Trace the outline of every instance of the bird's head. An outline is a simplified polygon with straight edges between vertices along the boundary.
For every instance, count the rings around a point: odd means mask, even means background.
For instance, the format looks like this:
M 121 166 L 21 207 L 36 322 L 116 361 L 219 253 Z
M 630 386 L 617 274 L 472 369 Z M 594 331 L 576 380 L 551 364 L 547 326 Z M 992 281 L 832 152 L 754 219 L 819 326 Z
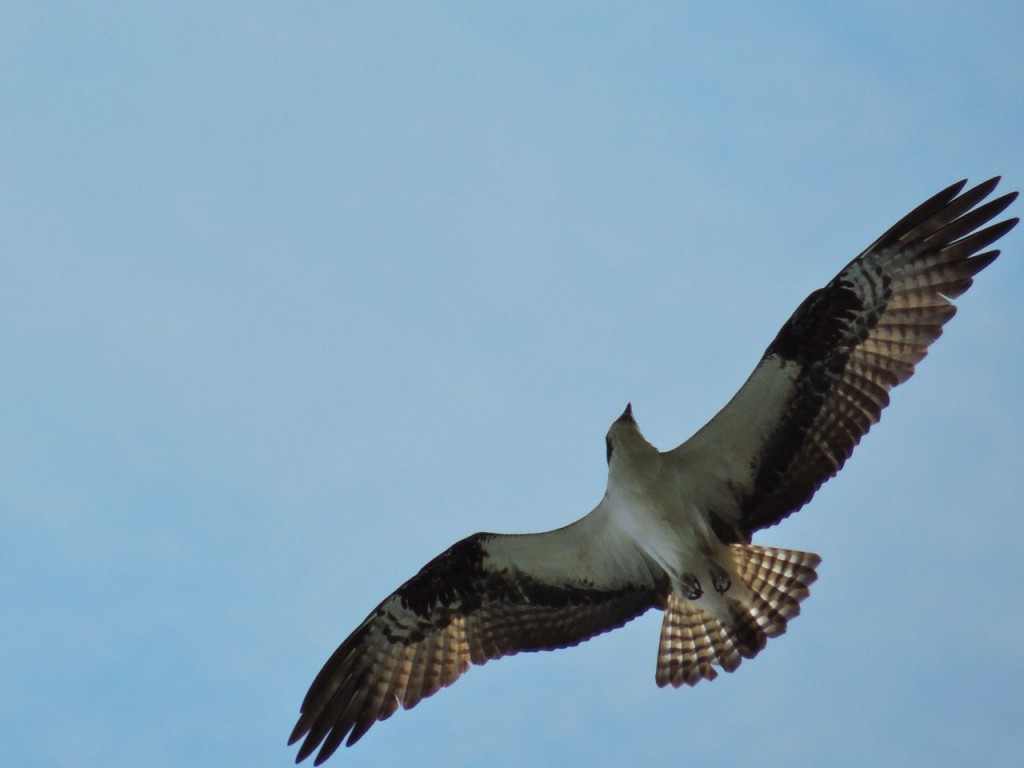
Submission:
M 652 452 L 657 453 L 656 449 L 644 438 L 633 415 L 632 408 L 630 403 L 619 418 L 612 424 L 606 436 L 606 448 L 609 471 L 613 472 L 615 466 L 625 466 Z

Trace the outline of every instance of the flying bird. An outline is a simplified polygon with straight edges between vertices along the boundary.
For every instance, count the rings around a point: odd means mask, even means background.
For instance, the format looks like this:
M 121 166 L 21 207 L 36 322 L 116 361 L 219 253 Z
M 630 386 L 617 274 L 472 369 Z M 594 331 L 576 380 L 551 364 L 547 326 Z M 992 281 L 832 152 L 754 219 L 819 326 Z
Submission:
M 755 370 L 729 403 L 689 440 L 663 453 L 644 439 L 629 405 L 607 432 L 608 483 L 603 499 L 591 512 L 570 525 L 544 533 L 516 535 L 477 533 L 454 544 L 386 598 L 335 651 L 310 686 L 288 744 L 302 740 L 297 763 L 319 749 L 315 765 L 327 760 L 343 742 L 351 747 L 376 723 L 450 685 L 473 665 L 520 652 L 566 648 L 616 628 L 655 607 L 664 612 L 654 678 L 659 686 L 690 686 L 736 669 L 786 630 L 816 578 L 817 554 L 752 544 L 753 533 L 779 522 L 806 504 L 824 482 L 837 473 L 889 402 L 889 390 L 908 379 L 956 311 L 951 301 L 972 286 L 972 278 L 996 259 L 999 250 L 985 250 L 1017 224 L 1016 217 L 989 225 L 1017 196 L 1014 192 L 984 203 L 999 183 L 997 177 L 965 191 L 966 180 L 949 186 L 910 212 L 800 305 L 767 348 Z

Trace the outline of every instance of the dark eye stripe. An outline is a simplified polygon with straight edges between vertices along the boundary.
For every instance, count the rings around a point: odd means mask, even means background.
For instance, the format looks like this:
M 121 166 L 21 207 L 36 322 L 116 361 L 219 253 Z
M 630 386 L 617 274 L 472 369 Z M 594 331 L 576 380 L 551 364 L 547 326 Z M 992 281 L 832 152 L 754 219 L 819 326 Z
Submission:
M 613 450 L 613 446 L 610 437 L 606 436 L 606 451 L 607 461 L 610 465 L 610 460 L 612 456 Z

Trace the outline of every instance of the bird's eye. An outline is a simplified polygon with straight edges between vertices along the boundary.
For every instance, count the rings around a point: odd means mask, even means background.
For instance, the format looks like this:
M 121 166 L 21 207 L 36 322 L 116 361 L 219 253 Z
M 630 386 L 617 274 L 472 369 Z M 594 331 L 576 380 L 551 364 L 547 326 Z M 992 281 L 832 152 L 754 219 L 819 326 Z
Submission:
M 613 448 L 612 442 L 610 436 L 606 436 L 606 451 L 607 461 L 610 465 L 611 456 L 612 458 Z

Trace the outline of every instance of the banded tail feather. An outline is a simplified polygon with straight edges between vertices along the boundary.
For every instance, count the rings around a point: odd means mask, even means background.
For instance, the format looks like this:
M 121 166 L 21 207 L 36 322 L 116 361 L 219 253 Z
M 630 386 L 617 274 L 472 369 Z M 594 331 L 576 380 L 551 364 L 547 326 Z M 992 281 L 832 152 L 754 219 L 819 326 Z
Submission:
M 718 676 L 715 665 L 728 672 L 736 671 L 743 658 L 753 658 L 764 648 L 768 639 L 785 633 L 789 621 L 800 613 L 800 602 L 809 595 L 809 587 L 817 578 L 816 569 L 821 557 L 808 552 L 752 545 L 731 545 L 730 549 L 737 574 L 747 589 L 725 598 L 731 617 L 724 622 L 694 603 L 672 593 L 667 598 L 659 645 L 656 678 L 658 686 L 695 686 L 701 679 L 711 680 Z

